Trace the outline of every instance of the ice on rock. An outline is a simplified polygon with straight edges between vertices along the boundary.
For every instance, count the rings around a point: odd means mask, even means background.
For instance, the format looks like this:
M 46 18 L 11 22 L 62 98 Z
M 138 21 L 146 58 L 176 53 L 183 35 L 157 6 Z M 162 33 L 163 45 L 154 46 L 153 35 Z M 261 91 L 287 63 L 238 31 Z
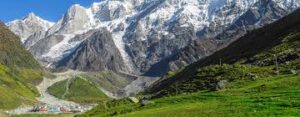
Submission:
M 51 27 L 52 27 L 54 23 L 43 19 L 37 16 L 33 13 L 29 13 L 24 19 L 20 20 L 15 20 L 7 24 L 10 30 L 12 31 L 22 39 L 20 40 L 24 43 L 27 39 L 30 36 L 36 32 L 42 31 L 46 31 Z
M 70 41 L 74 36 L 84 34 L 90 30 L 106 27 L 112 33 L 114 42 L 122 56 L 129 69 L 134 69 L 132 59 L 126 50 L 126 46 L 131 44 L 127 35 L 135 32 L 140 37 L 138 41 L 147 41 L 152 31 L 156 31 L 164 35 L 169 35 L 169 29 L 176 25 L 183 27 L 193 26 L 196 31 L 200 31 L 206 27 L 217 25 L 221 27 L 225 27 L 230 25 L 249 9 L 255 3 L 259 2 L 259 0 L 102 0 L 104 1 L 93 3 L 88 9 L 77 4 L 72 6 L 68 11 L 58 22 L 53 25 L 53 23 L 43 20 L 33 14 L 31 14 L 23 20 L 17 20 L 8 24 L 11 30 L 21 37 L 24 40 L 34 33 L 41 30 L 47 30 L 47 36 L 54 35 L 63 35 L 64 39 L 51 48 L 49 52 L 44 53 L 43 57 L 47 58 L 51 58 L 50 62 L 57 62 L 68 54 L 82 42 L 82 40 L 78 41 Z M 273 0 L 281 7 L 286 10 L 295 9 L 300 6 L 300 0 Z M 144 55 L 148 55 L 145 52 Z

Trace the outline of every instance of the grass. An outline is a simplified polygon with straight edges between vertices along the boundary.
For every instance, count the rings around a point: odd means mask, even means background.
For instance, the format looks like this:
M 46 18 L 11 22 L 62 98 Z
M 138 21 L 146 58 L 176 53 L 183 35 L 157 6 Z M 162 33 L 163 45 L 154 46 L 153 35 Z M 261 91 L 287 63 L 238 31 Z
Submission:
M 39 96 L 38 92 L 34 85 L 38 84 L 42 79 L 42 71 L 40 66 L 34 58 L 22 45 L 19 38 L 6 27 L 4 26 L 0 26 L 0 109 L 4 110 L 7 109 L 13 109 L 19 106 L 26 105 L 31 105 L 37 102 L 35 99 L 36 96 Z
M 11 69 L 4 66 L 0 65 L 0 90 L 1 94 L 0 99 L 0 109 L 13 109 L 21 105 L 31 105 L 35 103 L 36 103 L 35 97 L 39 96 L 38 92 L 34 85 L 35 84 L 29 83 L 35 80 L 36 82 L 41 81 L 42 77 L 38 71 L 24 70 L 28 73 L 24 73 L 23 69 L 15 70 L 17 69 Z M 34 75 L 27 75 L 29 74 L 36 74 Z M 30 76 L 36 76 L 31 78 Z
M 41 68 L 37 61 L 34 58 L 30 53 L 31 52 L 26 51 L 25 47 L 23 47 L 19 38 L 20 37 L 18 37 L 6 27 L 0 27 L 0 64 L 4 65 L 4 66 L 16 68 L 16 67 L 25 68 L 32 68 L 39 69 Z
M 108 100 L 108 97 L 93 83 L 85 79 L 78 77 L 72 79 L 59 82 L 48 88 L 49 92 L 49 93 L 61 99 L 65 99 L 71 101 L 73 101 L 79 103 L 99 103 L 99 102 Z
M 221 66 L 219 65 L 213 65 L 201 68 L 193 75 L 186 79 L 177 81 L 167 87 L 166 87 L 155 93 L 151 94 L 154 97 L 161 97 L 165 96 L 176 95 L 184 93 L 190 93 L 205 90 L 214 90 L 215 86 L 215 84 L 222 80 L 225 80 L 229 82 L 246 79 L 251 79 L 251 77 L 257 78 L 266 77 L 270 76 L 275 74 L 272 66 L 270 67 L 260 67 L 248 65 L 242 65 L 238 64 L 230 65 L 225 64 Z M 164 80 L 169 78 L 171 77 L 167 77 L 165 78 L 156 83 L 159 83 Z M 150 93 L 146 90 L 145 94 L 149 94 Z
M 261 78 L 255 81 L 241 80 L 230 83 L 227 88 L 216 92 L 209 92 L 205 91 L 189 94 L 184 94 L 176 96 L 159 98 L 152 100 L 155 103 L 142 106 L 139 104 L 134 104 L 127 101 L 118 101 L 100 105 L 94 109 L 82 115 L 83 117 L 92 116 L 100 117 L 103 116 L 137 117 L 155 117 L 159 116 L 168 117 L 229 117 L 236 116 L 238 117 L 243 116 L 247 117 L 260 116 L 276 116 L 280 117 L 285 116 L 298 116 L 300 113 L 300 75 L 287 75 L 289 76 L 284 76 Z M 121 104 L 114 104 L 119 103 Z
M 101 87 L 110 92 L 116 93 L 121 89 L 125 87 L 133 81 L 136 79 L 130 76 L 119 74 L 113 73 L 115 72 L 107 71 L 103 71 L 101 72 L 89 73 L 81 75 L 81 77 L 83 77 L 90 80 L 90 81 L 94 83 L 99 87 Z
M 100 72 L 92 72 L 84 74 L 82 74 L 79 76 L 70 80 L 67 80 L 56 83 L 48 89 L 50 94 L 51 94 L 61 99 L 72 101 L 79 103 L 102 103 L 111 100 L 99 89 L 104 89 L 109 92 L 116 93 L 136 79 L 135 77 L 126 75 L 124 74 L 119 74 L 109 71 L 104 71 Z

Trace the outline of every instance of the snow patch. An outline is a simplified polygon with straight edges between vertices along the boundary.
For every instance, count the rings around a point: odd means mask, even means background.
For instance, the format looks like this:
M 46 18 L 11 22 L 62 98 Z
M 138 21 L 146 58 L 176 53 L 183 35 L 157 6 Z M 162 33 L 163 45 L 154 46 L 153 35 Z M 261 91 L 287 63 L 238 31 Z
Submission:
M 85 40 L 77 41 L 69 41 L 72 39 L 77 35 L 83 34 L 87 32 L 89 30 L 85 30 L 83 31 L 79 31 L 73 34 L 63 34 L 64 38 L 61 42 L 52 47 L 51 48 L 48 53 L 47 53 L 43 55 L 42 54 L 42 58 L 47 58 L 49 60 L 50 64 L 48 64 L 48 68 L 54 62 L 56 62 L 62 59 L 74 51 L 77 46 L 81 44 L 80 43 L 84 41 Z

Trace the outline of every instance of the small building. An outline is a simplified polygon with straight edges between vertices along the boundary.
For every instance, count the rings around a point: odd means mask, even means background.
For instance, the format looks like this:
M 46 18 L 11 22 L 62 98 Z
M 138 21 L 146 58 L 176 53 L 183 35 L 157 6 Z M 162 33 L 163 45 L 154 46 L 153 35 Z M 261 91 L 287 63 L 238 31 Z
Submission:
M 46 106 L 42 106 L 41 108 L 40 106 L 39 112 L 44 112 L 42 113 L 47 112 L 48 112 L 48 110 Z
M 53 113 L 60 113 L 61 112 L 59 107 L 50 107 L 48 111 L 48 112 Z

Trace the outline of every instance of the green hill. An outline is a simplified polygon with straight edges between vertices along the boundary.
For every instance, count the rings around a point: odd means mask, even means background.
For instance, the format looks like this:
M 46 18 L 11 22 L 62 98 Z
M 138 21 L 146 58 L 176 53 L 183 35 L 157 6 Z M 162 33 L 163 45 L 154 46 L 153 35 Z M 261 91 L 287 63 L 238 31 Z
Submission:
M 49 93 L 61 99 L 64 99 L 80 103 L 93 103 L 102 102 L 110 100 L 102 91 L 101 89 L 103 89 L 109 92 L 116 94 L 120 92 L 120 90 L 127 86 L 129 84 L 136 79 L 135 77 L 126 75 L 124 74 L 118 74 L 111 71 L 104 71 L 100 72 L 91 72 L 82 74 L 72 79 L 59 82 L 48 88 Z
M 88 80 L 84 78 L 78 77 L 59 82 L 48 88 L 49 92 L 49 93 L 61 99 L 65 99 L 71 101 L 73 101 L 79 103 L 93 103 L 105 101 L 109 100 L 109 99 L 95 84 Z
M 11 32 L 3 23 L 0 23 L 0 90 L 1 94 L 0 99 L 0 109 L 12 109 L 22 105 L 32 104 L 36 102 L 34 98 L 39 95 L 34 85 L 38 84 L 42 79 L 42 71 L 39 65 L 35 60 L 31 54 L 25 50 L 25 49 L 21 44 L 18 37 Z
M 39 64 L 37 62 L 33 57 L 22 45 L 18 37 L 10 31 L 7 27 L 2 25 L 1 27 L 0 25 L 0 56 L 0 64 L 4 65 L 8 67 L 20 68 L 24 67 L 25 68 L 40 68 Z
M 147 100 L 137 104 L 133 103 L 128 99 L 113 101 L 102 103 L 94 109 L 79 116 L 80 117 L 102 117 L 109 116 L 132 117 L 156 117 L 158 116 L 167 117 L 230 117 L 234 116 L 241 117 L 248 116 L 252 117 L 257 116 L 267 117 L 298 116 L 300 113 L 300 93 L 299 86 L 300 76 L 299 72 L 300 68 L 300 9 L 286 17 L 265 27 L 258 29 L 252 31 L 223 49 L 191 65 L 180 71 L 173 71 L 163 78 L 155 83 L 142 94 L 139 96 Z

